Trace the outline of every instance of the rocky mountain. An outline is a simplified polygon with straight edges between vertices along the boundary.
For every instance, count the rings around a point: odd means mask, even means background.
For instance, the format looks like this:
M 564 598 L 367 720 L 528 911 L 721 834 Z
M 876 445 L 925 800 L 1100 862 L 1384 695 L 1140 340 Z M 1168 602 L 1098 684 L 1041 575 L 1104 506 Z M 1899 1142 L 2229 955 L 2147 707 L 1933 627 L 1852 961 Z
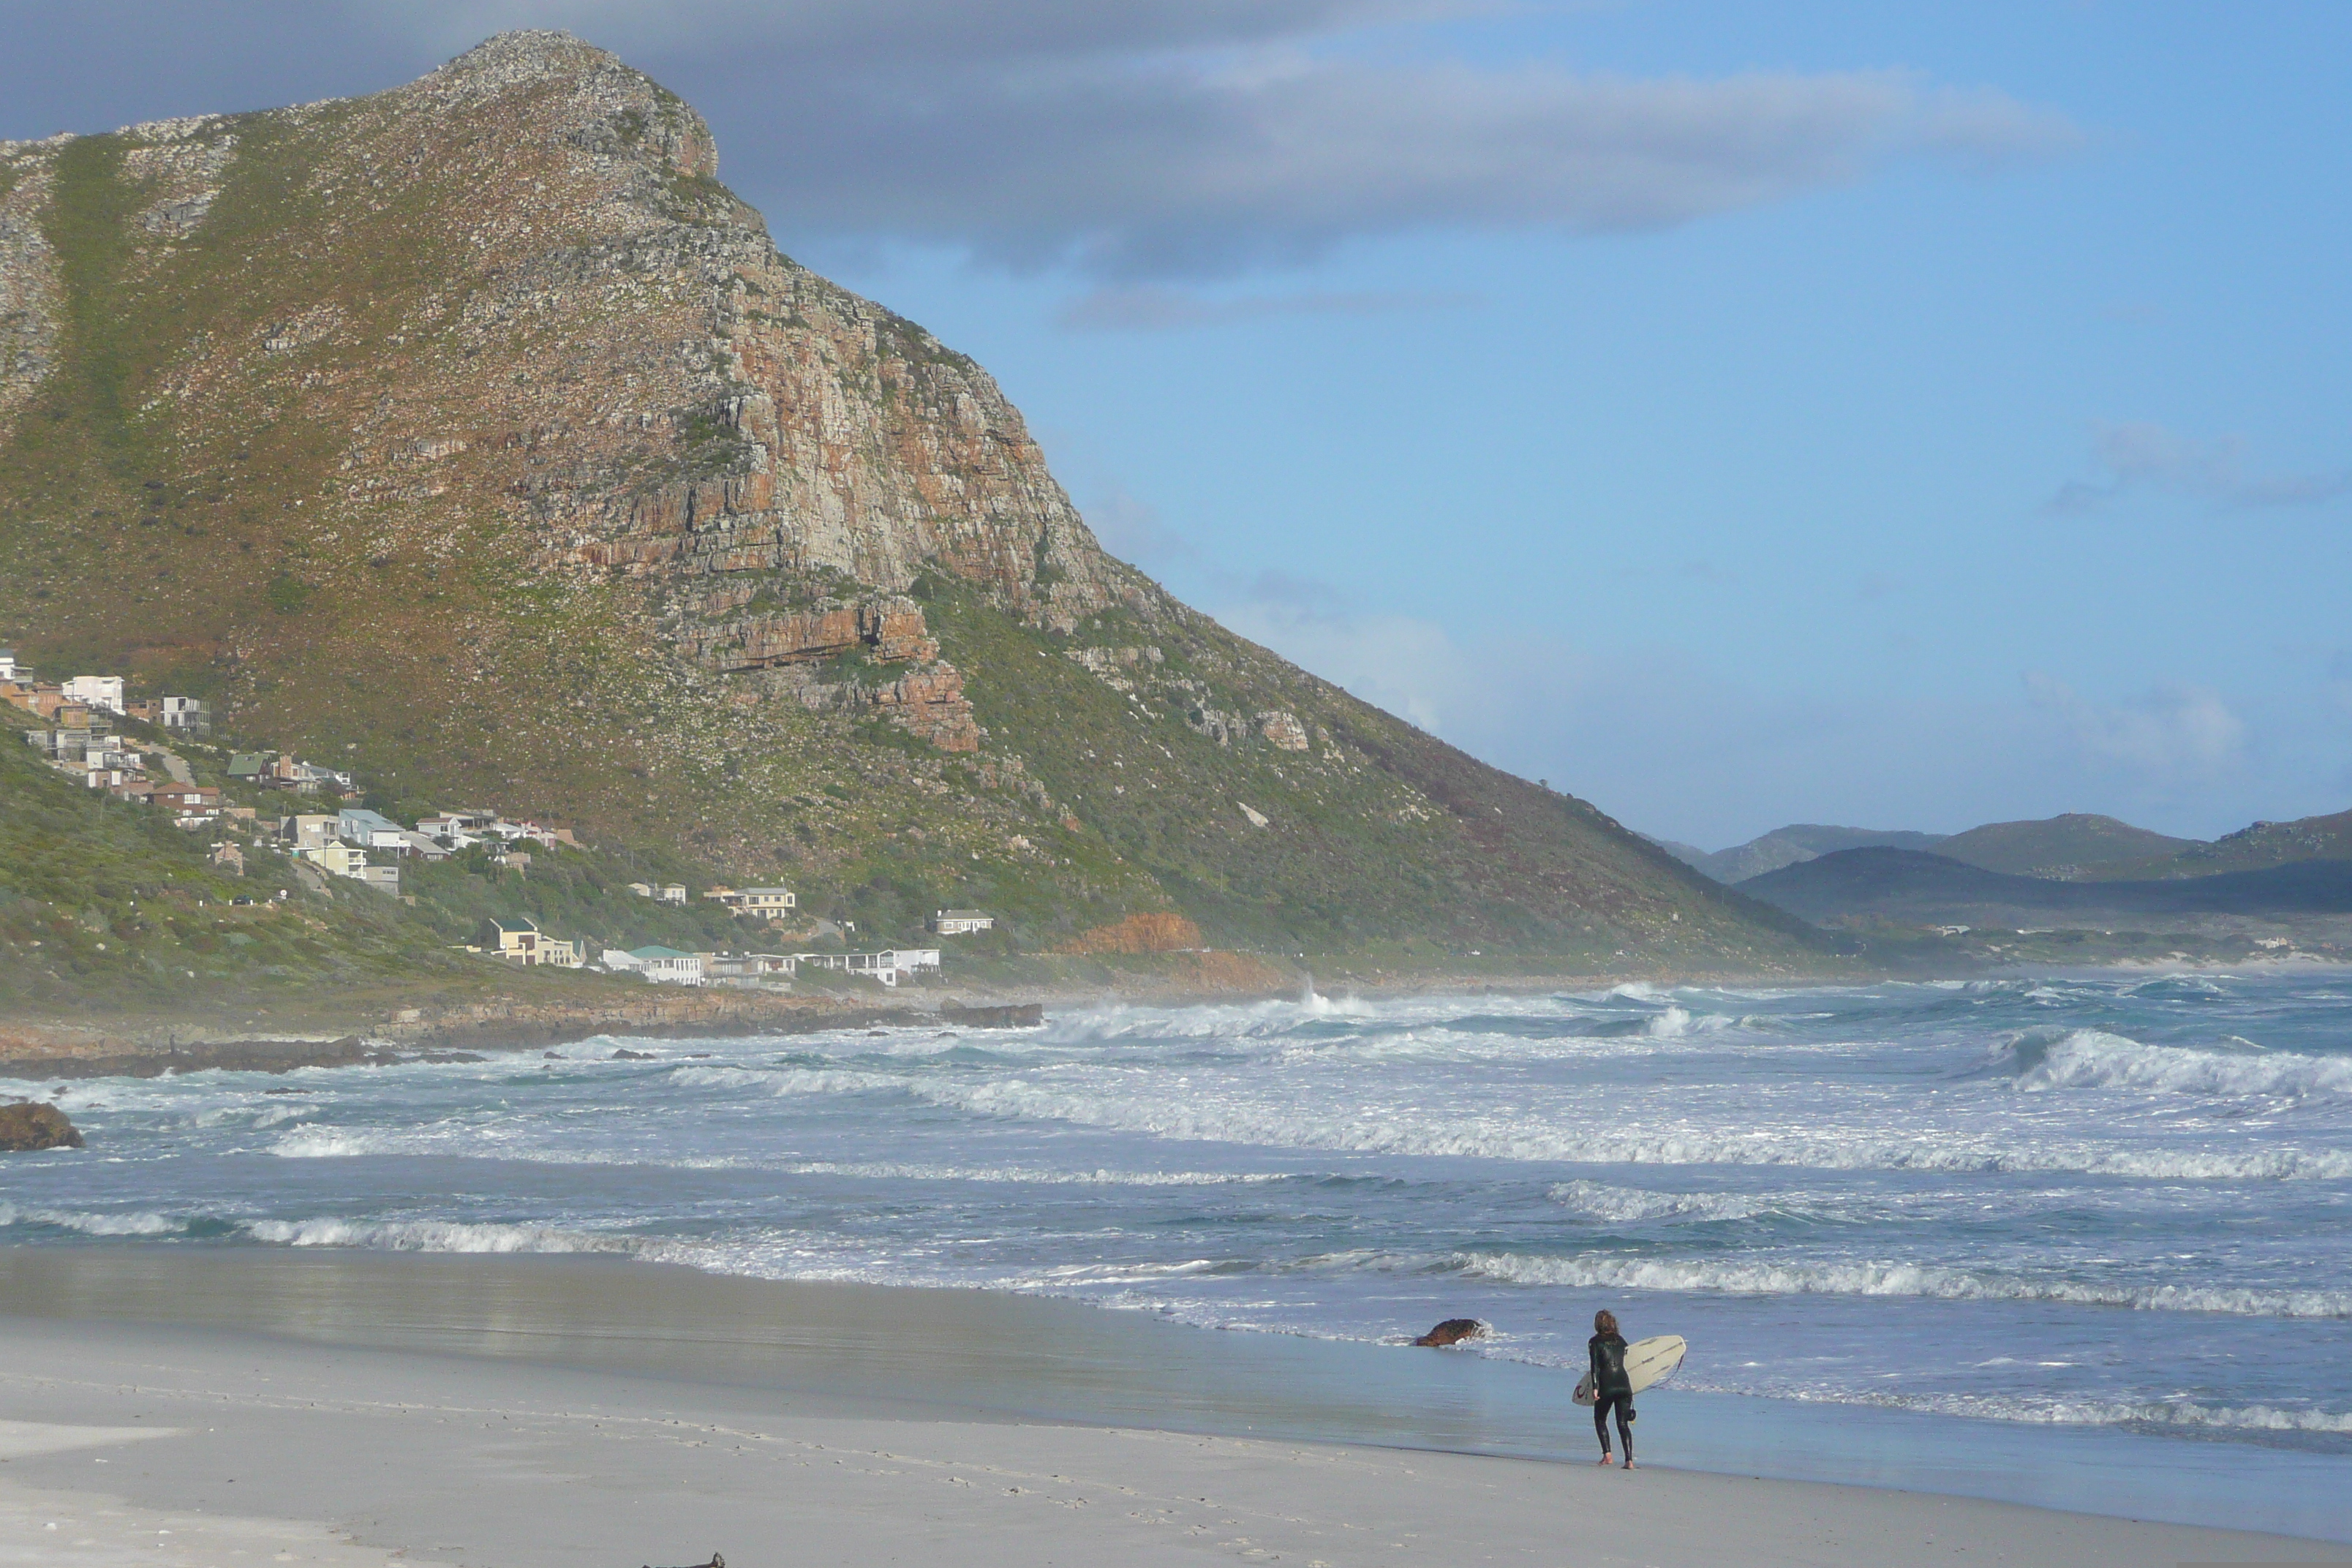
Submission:
M 1935 854 L 1991 871 L 2061 879 L 2098 876 L 2108 862 L 2164 858 L 2205 847 L 2198 841 L 2168 837 L 2098 814 L 2066 814 L 2050 819 L 1989 824 L 1949 837 L 1934 846 Z
M 730 879 L 792 882 L 810 907 L 898 933 L 934 903 L 991 906 L 1031 949 L 1096 941 L 1135 913 L 1181 912 L 1219 943 L 1432 963 L 1502 951 L 1582 967 L 1652 962 L 1752 969 L 1814 962 L 1801 925 L 1702 879 L 1581 802 L 1494 771 L 1227 632 L 1102 551 L 992 378 L 926 331 L 779 255 L 758 216 L 719 183 L 713 139 L 689 106 L 610 55 L 560 33 L 500 36 L 415 82 L 375 96 L 0 147 L 0 634 L 46 670 L 118 669 L 143 687 L 210 698 L 227 733 L 335 760 L 394 813 L 476 802 L 563 822 L 591 839 L 665 846 Z

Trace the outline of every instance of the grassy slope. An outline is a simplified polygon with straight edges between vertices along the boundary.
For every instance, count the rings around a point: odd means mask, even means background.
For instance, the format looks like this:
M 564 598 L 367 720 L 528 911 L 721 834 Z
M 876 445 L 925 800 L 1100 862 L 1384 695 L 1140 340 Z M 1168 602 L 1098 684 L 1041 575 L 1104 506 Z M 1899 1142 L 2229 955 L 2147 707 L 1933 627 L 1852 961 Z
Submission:
M 2129 859 L 2168 858 L 2200 846 L 2198 841 L 2170 837 L 2102 815 L 2067 814 L 2052 819 L 1987 824 L 1946 839 L 1936 845 L 1933 853 L 1990 871 L 2026 876 L 2077 876 L 2094 872 L 2101 863 Z
M 356 887 L 340 898 L 299 892 L 284 905 L 230 906 L 236 895 L 266 896 L 276 885 L 215 871 L 205 864 L 203 841 L 170 826 L 162 814 L 80 788 L 39 762 L 11 732 L 0 744 L 0 1003 L 14 1016 L 50 1014 L 101 1022 L 110 1016 L 219 1003 L 258 1018 L 349 1013 L 352 999 L 395 992 L 466 992 L 479 984 L 479 961 L 446 952 L 427 925 L 380 894 Z
M 2208 844 L 2195 844 L 2168 855 L 2116 860 L 2086 868 L 2086 874 L 2102 879 L 2135 879 L 2200 877 L 2260 869 L 2313 860 L 2352 860 L 2352 811 L 2277 823 L 2260 823 Z

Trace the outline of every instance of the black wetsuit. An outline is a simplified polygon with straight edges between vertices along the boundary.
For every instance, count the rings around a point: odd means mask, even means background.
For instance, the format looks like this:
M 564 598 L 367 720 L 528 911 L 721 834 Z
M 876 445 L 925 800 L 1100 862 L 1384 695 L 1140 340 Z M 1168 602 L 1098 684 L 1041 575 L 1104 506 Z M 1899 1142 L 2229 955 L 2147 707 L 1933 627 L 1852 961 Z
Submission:
M 1631 1425 L 1634 1415 L 1632 1388 L 1624 1363 L 1627 1342 L 1619 1333 L 1594 1334 L 1589 1342 L 1589 1351 L 1595 1426 L 1604 1458 L 1612 1453 L 1608 1420 L 1612 1408 L 1628 1464 L 1634 1455 Z

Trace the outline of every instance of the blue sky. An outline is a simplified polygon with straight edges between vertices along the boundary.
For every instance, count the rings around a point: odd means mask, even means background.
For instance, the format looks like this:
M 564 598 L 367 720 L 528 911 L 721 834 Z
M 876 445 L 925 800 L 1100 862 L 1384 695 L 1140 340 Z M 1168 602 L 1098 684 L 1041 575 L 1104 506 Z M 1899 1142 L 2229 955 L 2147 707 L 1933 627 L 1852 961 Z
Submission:
M 0 135 L 20 136 L 390 86 L 501 26 L 563 25 L 646 68 L 712 121 L 727 179 L 764 210 L 786 251 L 928 325 L 997 373 L 1108 542 L 1228 623 L 1497 763 L 1583 795 L 1634 827 L 1716 847 L 1790 820 L 1928 828 L 2088 809 L 2193 836 L 2352 805 L 2352 290 L 2351 9 L 2340 5 L 1455 4 L 1442 0 L 829 1 L 679 6 L 484 4 L 215 7 L 198 29 L 167 8 L 0 5 L 0 27 L 42 45 L 0 61 Z

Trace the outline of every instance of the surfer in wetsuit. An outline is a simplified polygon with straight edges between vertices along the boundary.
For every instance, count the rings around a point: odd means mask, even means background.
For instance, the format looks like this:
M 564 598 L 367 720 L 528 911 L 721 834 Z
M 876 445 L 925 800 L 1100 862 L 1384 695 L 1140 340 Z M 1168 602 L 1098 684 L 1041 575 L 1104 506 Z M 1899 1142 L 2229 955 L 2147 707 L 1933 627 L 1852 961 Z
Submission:
M 1612 1464 L 1612 1447 L 1608 1423 L 1612 1407 L 1624 1451 L 1624 1468 L 1633 1468 L 1633 1447 L 1631 1424 L 1634 1417 L 1631 1383 L 1625 1365 L 1627 1345 L 1612 1312 L 1604 1310 L 1595 1314 L 1594 1333 L 1589 1342 L 1590 1372 L 1593 1397 L 1594 1423 L 1601 1449 L 1601 1467 Z

